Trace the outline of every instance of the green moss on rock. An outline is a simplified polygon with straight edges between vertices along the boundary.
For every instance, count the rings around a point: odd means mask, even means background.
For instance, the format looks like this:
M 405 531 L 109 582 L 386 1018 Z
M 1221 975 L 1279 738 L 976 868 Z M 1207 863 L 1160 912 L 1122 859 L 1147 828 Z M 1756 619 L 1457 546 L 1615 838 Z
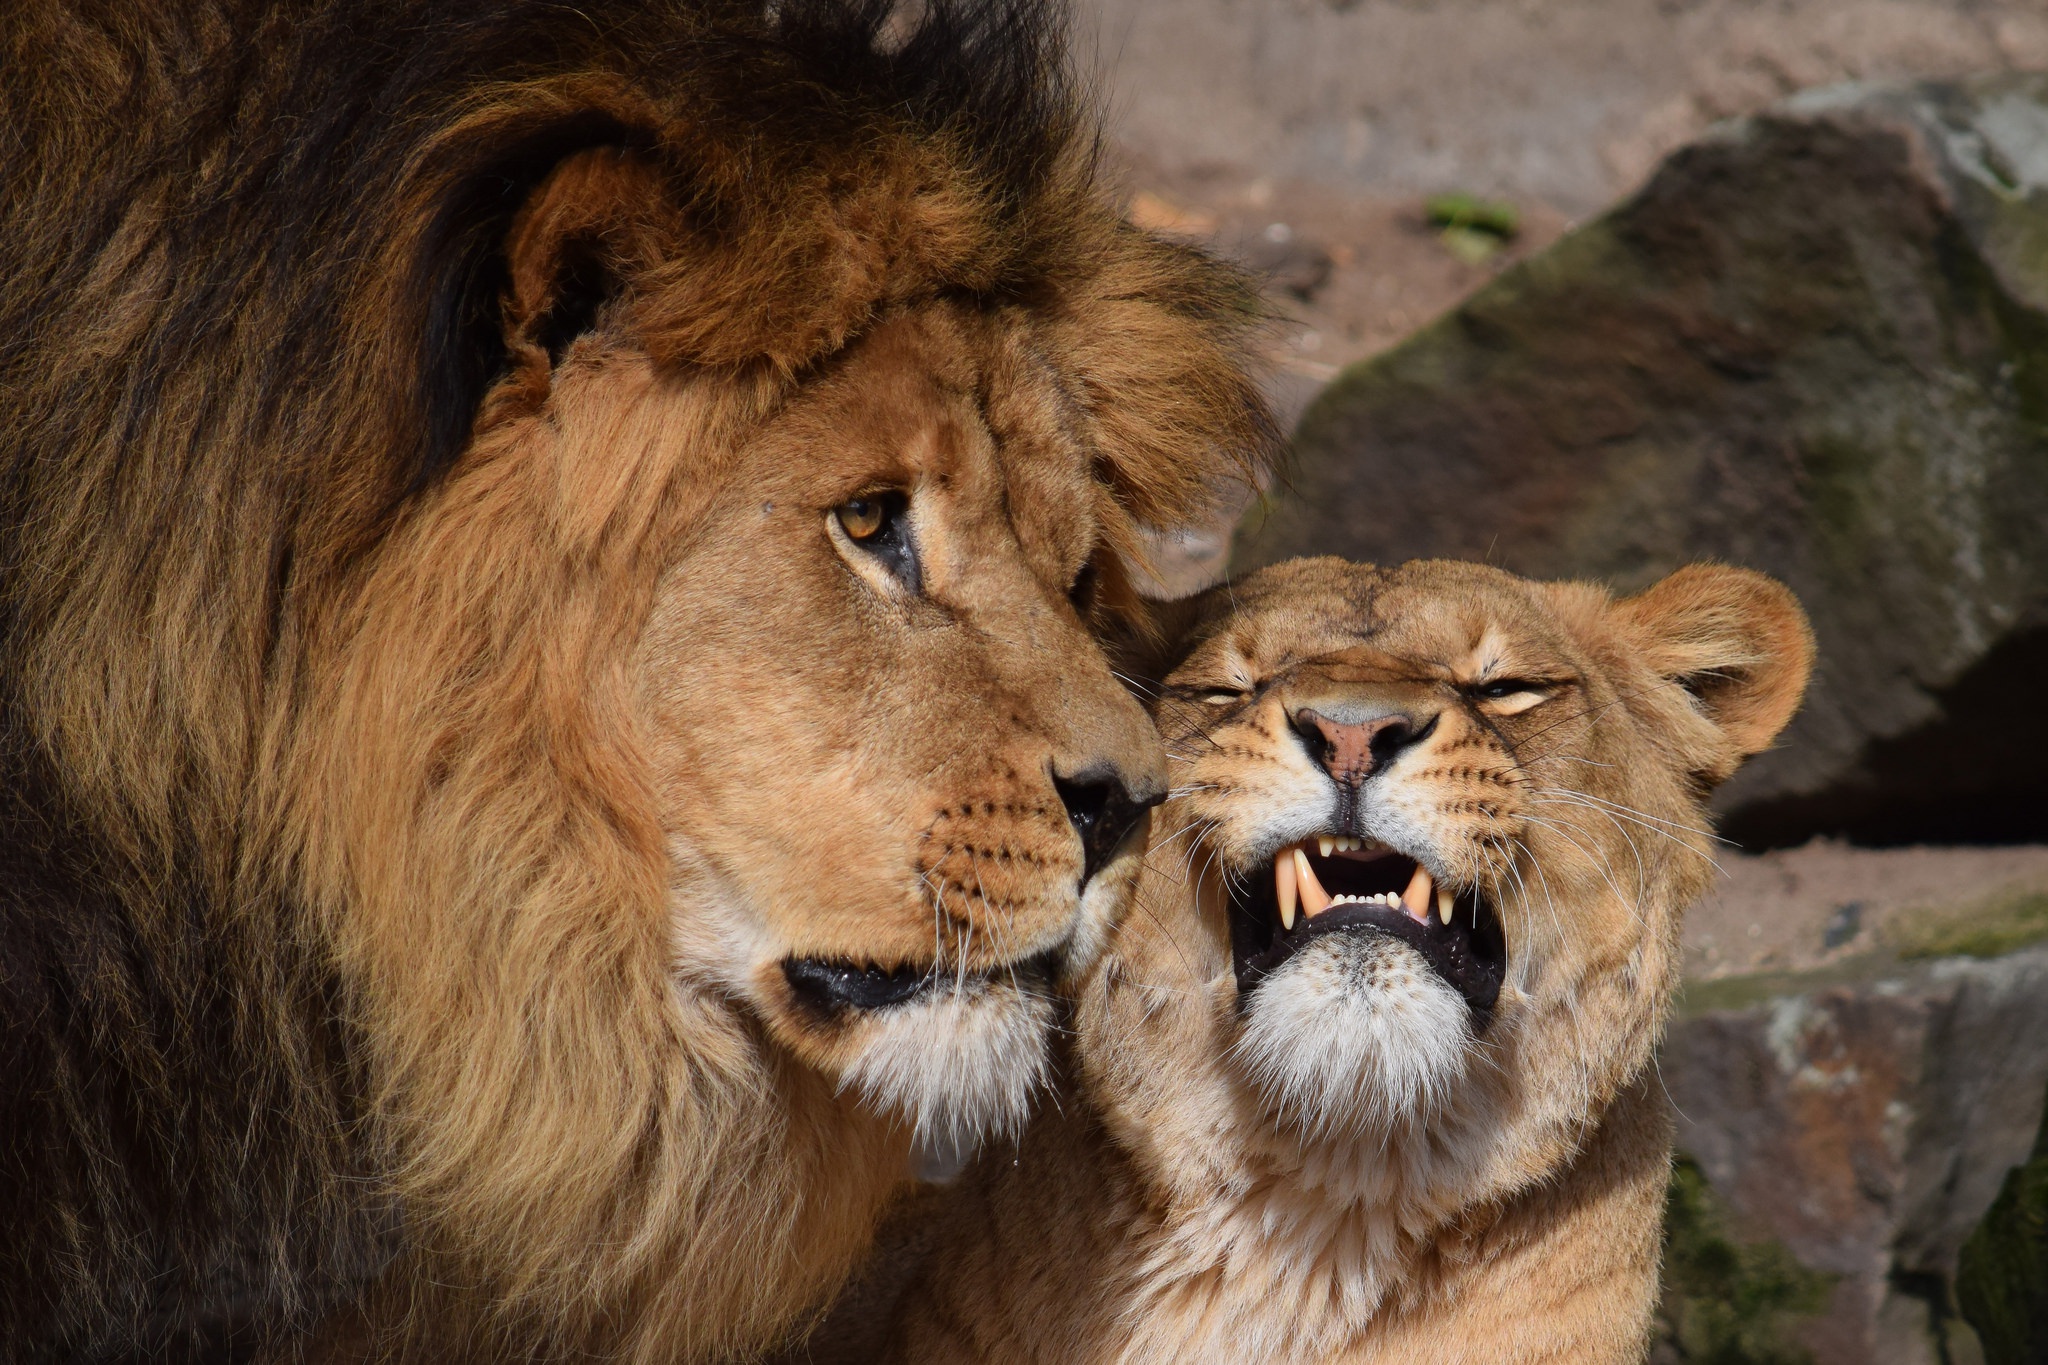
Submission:
M 2041 1365 L 2048 1360 L 2048 1106 L 2044 1106 L 2043 1122 L 2030 1159 L 2009 1173 L 1998 1197 L 1960 1253 L 1956 1293 L 1961 1313 L 1977 1332 L 1987 1365 Z
M 1909 959 L 1960 956 L 1994 958 L 2048 939 L 2048 896 L 2036 893 L 1999 898 L 1953 918 L 1903 926 L 1897 933 L 1899 956 Z
M 1662 1301 L 1659 1312 L 1660 1357 L 1701 1365 L 1803 1365 L 1813 1357 L 1795 1338 L 1799 1323 L 1822 1311 L 1835 1277 L 1804 1267 L 1777 1241 L 1742 1241 L 1730 1230 L 1728 1213 L 1695 1160 L 1681 1154 L 1675 1163 L 1667 1200 Z

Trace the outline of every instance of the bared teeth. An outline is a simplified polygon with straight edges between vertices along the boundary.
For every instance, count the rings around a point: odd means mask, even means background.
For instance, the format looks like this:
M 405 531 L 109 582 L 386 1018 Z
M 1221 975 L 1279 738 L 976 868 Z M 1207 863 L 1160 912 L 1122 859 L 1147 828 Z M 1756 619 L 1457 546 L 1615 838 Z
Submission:
M 1300 897 L 1305 914 L 1310 918 L 1321 913 L 1331 905 L 1331 898 L 1321 885 L 1308 861 L 1307 854 L 1298 846 L 1291 851 Z
M 1428 924 L 1432 904 L 1441 923 L 1448 927 L 1454 919 L 1455 895 L 1450 889 L 1436 885 L 1432 874 L 1418 863 L 1403 893 L 1386 892 L 1367 895 L 1343 894 L 1333 895 L 1324 888 L 1309 859 L 1310 841 L 1306 839 L 1277 853 L 1273 865 L 1276 895 L 1283 931 L 1291 932 L 1299 919 L 1314 917 L 1337 905 L 1379 905 L 1400 910 L 1417 923 Z M 1348 836 L 1314 835 L 1316 851 L 1323 857 L 1365 849 L 1369 841 Z
M 1275 890 L 1284 931 L 1291 931 L 1295 924 L 1297 903 L 1297 879 L 1294 853 L 1290 850 L 1274 858 Z
M 1401 903 L 1410 918 L 1423 923 L 1427 922 L 1434 886 L 1432 877 L 1425 867 L 1418 864 L 1408 885 L 1401 896 Z

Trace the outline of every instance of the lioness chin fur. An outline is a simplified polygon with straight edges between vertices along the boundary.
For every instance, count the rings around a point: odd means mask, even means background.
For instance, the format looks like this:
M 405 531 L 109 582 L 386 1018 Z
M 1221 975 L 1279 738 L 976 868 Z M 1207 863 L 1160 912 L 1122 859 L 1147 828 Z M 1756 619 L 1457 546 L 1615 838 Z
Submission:
M 1127 901 L 1164 756 L 1096 640 L 1131 604 L 1147 541 L 1207 517 L 1265 462 L 1268 432 L 1242 354 L 1254 298 L 1236 272 L 1119 221 L 1093 182 L 1094 134 L 1067 77 L 1058 9 L 1026 0 L 774 0 L 352 0 L 17 0 L 0 8 L 0 161 L 0 1324 L 8 1361 L 286 1355 L 687 1360 L 753 1353 L 805 1320 L 855 1257 L 918 1142 L 952 1151 L 1017 1125 L 1045 1069 L 1049 1000 L 1092 960 Z
M 1813 652 L 1805 617 L 1782 586 L 1746 570 L 1695 566 L 1618 602 L 1593 585 L 1532 583 L 1480 565 L 1420 561 L 1388 570 L 1311 559 L 1278 565 L 1177 609 L 1188 634 L 1154 708 L 1170 751 L 1171 788 L 1132 913 L 1081 990 L 1068 1097 L 1014 1148 L 991 1152 L 952 1188 L 928 1193 L 900 1213 L 891 1242 L 920 1250 L 915 1280 L 894 1296 L 879 1272 L 813 1340 L 816 1360 L 885 1322 L 885 1360 L 1029 1362 L 1626 1362 L 1647 1351 L 1670 1142 L 1669 1117 L 1649 1065 L 1674 984 L 1680 914 L 1709 883 L 1705 794 L 1776 735 L 1800 702 Z

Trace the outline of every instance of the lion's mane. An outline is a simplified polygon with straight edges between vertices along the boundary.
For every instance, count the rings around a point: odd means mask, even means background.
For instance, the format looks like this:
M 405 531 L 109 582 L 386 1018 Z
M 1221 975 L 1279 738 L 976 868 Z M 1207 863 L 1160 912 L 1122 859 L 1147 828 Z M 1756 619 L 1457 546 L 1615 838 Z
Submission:
M 1241 282 L 1192 251 L 1144 237 L 1097 205 L 1092 132 L 1064 67 L 1059 12 L 1026 1 L 926 4 L 914 23 L 869 0 L 659 3 L 14 0 L 0 26 L 0 758 L 0 1358 L 104 1358 L 269 1340 L 319 1320 L 401 1265 L 485 1302 L 535 1350 L 582 1345 L 685 1356 L 764 1339 L 818 1288 L 761 1286 L 759 1210 L 830 1202 L 770 1157 L 713 1143 L 723 1124 L 760 1124 L 769 1086 L 743 1029 L 676 1003 L 659 932 L 665 849 L 620 720 L 623 662 L 658 568 L 646 540 L 688 514 L 656 470 L 578 491 L 574 524 L 536 522 L 507 482 L 421 515 L 466 453 L 485 400 L 515 404 L 505 310 L 550 289 L 539 340 L 576 322 L 580 259 L 536 285 L 509 265 L 505 245 L 537 186 L 579 153 L 630 155 L 658 188 L 592 233 L 607 270 L 632 270 L 636 336 L 657 364 L 730 374 L 734 408 L 758 409 L 903 300 L 944 296 L 1037 309 L 1061 369 L 1098 386 L 1073 396 L 1125 520 L 1106 529 L 1119 550 L 1189 521 L 1260 457 L 1263 417 L 1236 350 L 1250 314 Z M 341 642 L 374 664 L 345 684 L 329 671 Z

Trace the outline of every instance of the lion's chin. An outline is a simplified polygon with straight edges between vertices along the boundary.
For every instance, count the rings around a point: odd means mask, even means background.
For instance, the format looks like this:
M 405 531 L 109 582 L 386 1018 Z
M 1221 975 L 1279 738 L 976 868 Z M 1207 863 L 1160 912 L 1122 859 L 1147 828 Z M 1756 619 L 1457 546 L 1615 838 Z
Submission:
M 912 1127 L 919 1173 L 935 1179 L 954 1173 L 987 1137 L 1019 1135 L 1049 1068 L 1047 1037 L 1054 1023 L 1054 1006 L 1041 981 L 1023 973 L 941 982 L 903 1002 L 868 1012 L 852 1024 L 839 1084 L 873 1110 L 897 1116 Z
M 1283 1120 L 1316 1137 L 1357 1138 L 1427 1123 L 1447 1105 L 1472 1066 L 1477 1038 L 1467 1002 L 1409 945 L 1380 934 L 1326 936 L 1296 954 L 1263 981 L 1244 1007 L 1235 1052 L 1244 1073 Z

